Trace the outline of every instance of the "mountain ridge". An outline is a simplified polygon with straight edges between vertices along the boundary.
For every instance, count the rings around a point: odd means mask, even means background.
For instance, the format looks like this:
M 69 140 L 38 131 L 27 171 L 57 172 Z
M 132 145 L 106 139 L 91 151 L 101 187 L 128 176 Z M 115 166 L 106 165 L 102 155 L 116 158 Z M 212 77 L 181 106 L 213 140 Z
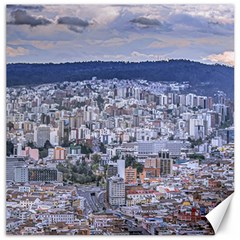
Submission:
M 13 86 L 37 84 L 62 82 L 65 81 L 71 81 L 71 82 L 91 79 L 92 77 L 96 77 L 100 79 L 111 79 L 116 78 L 120 80 L 123 79 L 145 79 L 149 81 L 178 82 L 189 82 L 192 87 L 195 88 L 201 87 L 201 91 L 210 95 L 219 90 L 221 91 L 225 91 L 230 98 L 233 98 L 234 86 L 234 68 L 229 66 L 216 64 L 212 65 L 188 60 L 170 60 L 166 61 L 147 61 L 143 62 L 103 61 L 99 61 L 55 63 L 11 63 L 7 64 L 7 86 L 9 87 Z M 204 87 L 201 85 L 205 82 Z

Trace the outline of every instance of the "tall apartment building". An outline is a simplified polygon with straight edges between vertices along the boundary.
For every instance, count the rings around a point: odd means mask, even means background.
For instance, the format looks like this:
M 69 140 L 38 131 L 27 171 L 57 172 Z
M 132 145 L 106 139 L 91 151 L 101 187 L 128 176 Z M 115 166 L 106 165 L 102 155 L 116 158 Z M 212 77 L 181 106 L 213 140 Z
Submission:
M 108 164 L 107 173 L 107 178 L 109 178 L 113 176 L 116 176 L 118 172 L 118 167 L 117 163 L 113 162 L 109 162 Z
M 25 161 L 23 157 L 22 157 L 11 156 L 6 158 L 6 180 L 9 181 L 14 181 L 15 179 L 15 168 L 18 167 L 23 167 L 25 165 Z
M 24 183 L 28 182 L 28 167 L 26 166 L 17 166 L 19 167 L 15 167 L 14 172 L 14 181 L 18 183 Z
M 121 206 L 125 205 L 125 186 L 124 179 L 117 176 L 114 176 L 110 178 L 109 177 L 108 182 L 107 191 L 108 201 L 111 206 Z
M 125 183 L 130 184 L 135 184 L 137 181 L 137 169 L 133 168 L 130 166 L 126 168 L 125 171 Z
M 172 174 L 173 160 L 174 159 L 170 158 L 170 155 L 168 150 L 163 150 L 159 152 L 160 164 L 160 173 L 161 177 L 168 176 L 166 175 L 170 175 Z
M 40 125 L 37 129 L 37 146 L 39 147 L 43 147 L 46 141 L 49 140 L 50 142 L 50 127 L 45 125 Z
M 118 173 L 119 177 L 123 178 L 125 181 L 125 160 L 121 159 L 120 159 L 118 160 L 117 161 L 117 165 Z

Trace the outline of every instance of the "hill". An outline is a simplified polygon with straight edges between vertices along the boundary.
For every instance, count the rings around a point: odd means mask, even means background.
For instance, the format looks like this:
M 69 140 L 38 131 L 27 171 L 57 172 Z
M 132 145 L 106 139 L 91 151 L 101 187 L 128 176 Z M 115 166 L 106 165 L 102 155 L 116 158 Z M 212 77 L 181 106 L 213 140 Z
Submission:
M 209 65 L 197 62 L 186 60 L 168 60 L 170 61 L 142 62 L 138 63 L 134 62 L 105 62 L 99 61 L 85 62 L 67 63 L 55 64 L 51 63 L 43 64 L 29 64 L 25 63 L 7 64 L 7 86 L 14 86 L 35 84 L 50 83 L 68 81 L 77 81 L 90 79 L 94 76 L 100 79 L 110 79 L 114 78 L 123 79 L 145 79 L 151 81 L 182 82 L 187 81 L 191 84 L 193 89 L 199 93 L 210 95 L 219 90 L 225 91 L 229 97 L 233 98 L 234 86 L 234 68 L 221 65 Z

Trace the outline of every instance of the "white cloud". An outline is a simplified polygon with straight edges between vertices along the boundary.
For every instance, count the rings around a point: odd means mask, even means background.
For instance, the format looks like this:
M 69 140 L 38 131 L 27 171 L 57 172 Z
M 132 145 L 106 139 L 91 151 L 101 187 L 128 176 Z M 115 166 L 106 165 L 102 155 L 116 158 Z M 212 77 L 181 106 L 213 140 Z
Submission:
M 216 63 L 224 64 L 234 66 L 234 52 L 232 51 L 226 51 L 220 54 L 214 54 L 210 55 L 205 58 L 202 59 L 205 60 L 206 60 Z
M 8 46 L 7 46 L 6 50 L 8 58 L 9 57 L 14 57 L 18 56 L 27 55 L 29 52 L 29 50 L 22 47 L 13 48 Z

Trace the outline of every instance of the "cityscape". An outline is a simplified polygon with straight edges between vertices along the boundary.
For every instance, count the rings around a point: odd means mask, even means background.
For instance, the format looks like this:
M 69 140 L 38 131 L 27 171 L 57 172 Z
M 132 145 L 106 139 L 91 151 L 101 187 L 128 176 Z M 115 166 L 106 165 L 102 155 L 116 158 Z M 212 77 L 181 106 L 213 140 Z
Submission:
M 145 77 L 122 77 L 121 64 L 131 64 L 120 58 L 119 69 L 109 65 L 99 71 L 107 77 L 99 77 L 97 68 L 101 62 L 86 62 L 87 68 L 79 65 L 81 72 L 76 68 L 76 78 L 73 79 L 72 71 L 51 75 L 46 69 L 49 64 L 35 64 L 28 57 L 37 56 L 31 54 L 21 61 L 24 54 L 8 53 L 11 48 L 19 50 L 10 43 L 6 53 L 10 60 L 7 65 L 6 116 L 6 235 L 215 235 L 214 230 L 205 216 L 234 191 L 234 109 L 233 88 L 227 87 L 219 88 L 214 79 L 197 80 L 196 73 L 184 70 L 184 75 L 190 75 L 195 81 L 184 80 L 170 72 L 166 79 L 160 78 L 156 81 Z M 8 42 L 13 42 L 13 27 L 35 28 L 39 25 L 57 24 L 45 14 L 64 8 L 64 5 L 45 6 L 29 5 L 9 5 L 7 9 L 11 17 L 8 23 Z M 61 28 L 66 24 L 69 32 L 76 34 L 89 34 L 85 28 L 91 27 L 96 22 L 61 16 L 57 21 Z M 171 25 L 154 18 L 139 17 L 128 21 L 147 32 L 153 27 L 158 29 L 163 23 L 167 35 L 170 31 Z M 229 71 L 233 72 L 233 66 L 229 61 L 220 66 L 208 64 L 213 72 L 225 71 L 224 86 L 230 86 L 233 81 L 233 75 L 229 75 Z M 31 67 L 40 69 L 41 79 L 31 78 L 32 71 Z M 44 12 L 40 17 L 32 16 L 26 11 Z M 168 67 L 172 60 L 148 59 L 163 62 Z M 155 64 L 150 66 L 148 71 L 153 73 L 159 67 Z M 217 17 L 224 7 L 219 7 L 219 12 L 213 12 Z M 225 14 L 233 10 L 226 5 Z M 20 78 L 29 76 L 26 84 Z M 138 62 L 143 63 L 148 60 L 141 57 Z M 189 61 L 182 61 L 188 66 L 193 63 Z M 115 77 L 108 77 L 110 69 Z M 61 63 L 50 64 L 63 67 Z M 59 81 L 61 74 L 65 81 Z M 47 77 L 55 79 L 46 82 Z M 138 11 L 144 7 L 136 6 Z M 169 80 L 172 75 L 176 80 Z M 205 66 L 206 62 L 198 61 Z M 177 60 L 174 64 L 183 63 Z M 178 8 L 168 5 L 172 9 Z

